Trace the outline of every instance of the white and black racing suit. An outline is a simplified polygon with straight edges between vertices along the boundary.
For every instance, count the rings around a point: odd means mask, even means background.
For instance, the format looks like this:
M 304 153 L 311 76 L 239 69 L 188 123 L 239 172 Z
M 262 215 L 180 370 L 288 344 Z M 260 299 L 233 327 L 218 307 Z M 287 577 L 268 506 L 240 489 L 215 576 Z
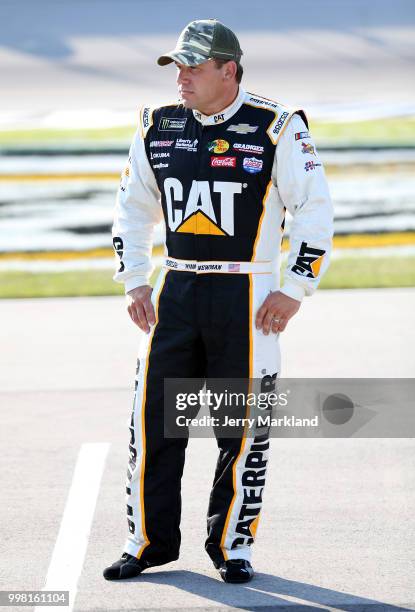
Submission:
M 151 254 L 154 226 L 164 217 L 166 228 L 165 261 L 152 294 L 157 320 L 142 346 L 131 426 L 130 460 L 128 469 L 127 502 L 129 532 L 124 551 L 155 564 L 177 558 L 180 544 L 180 485 L 187 439 L 165 439 L 163 430 L 164 378 L 199 378 L 274 379 L 280 372 L 278 334 L 265 335 L 255 327 L 255 314 L 269 293 L 280 288 L 280 253 L 286 209 L 291 213 L 290 251 L 280 291 L 297 300 L 313 293 L 328 265 L 332 234 L 332 207 L 322 164 L 308 130 L 305 114 L 241 89 L 231 106 L 210 117 L 177 104 L 141 109 L 140 124 L 131 146 L 128 165 L 122 176 L 113 228 L 114 246 L 121 263 L 114 279 L 125 284 L 126 291 L 148 283 L 152 269 Z M 267 438 L 256 439 L 244 436 L 217 439 L 220 451 L 209 504 L 206 549 L 216 566 L 231 558 L 250 559 L 250 546 L 254 541 L 262 500 L 269 442 Z

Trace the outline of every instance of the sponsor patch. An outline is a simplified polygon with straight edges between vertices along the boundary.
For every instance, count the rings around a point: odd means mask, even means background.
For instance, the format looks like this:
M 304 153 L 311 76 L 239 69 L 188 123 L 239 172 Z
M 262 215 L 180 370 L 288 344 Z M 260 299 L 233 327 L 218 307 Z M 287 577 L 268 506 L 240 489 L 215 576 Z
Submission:
M 117 272 L 122 272 L 124 269 L 124 263 L 122 262 L 123 252 L 124 248 L 123 241 L 120 237 L 114 237 L 113 240 L 113 246 L 116 253 L 120 259 L 120 267 Z
M 151 159 L 165 158 L 169 158 L 170 156 L 170 152 L 167 152 L 153 153 L 151 151 L 150 155 Z
M 168 267 L 174 269 L 178 268 L 178 263 L 175 261 L 170 259 L 166 259 L 165 264 Z
M 305 154 L 310 154 L 316 156 L 315 149 L 313 145 L 303 142 L 302 143 L 302 153 Z
M 307 162 L 306 162 L 304 167 L 307 172 L 311 170 L 314 170 L 317 166 L 321 166 L 322 164 L 314 162 L 315 161 L 309 161 Z
M 257 173 L 261 171 L 263 166 L 263 161 L 254 157 L 245 157 L 243 160 L 243 169 L 247 172 L 253 174 L 253 173 Z
M 233 143 L 233 148 L 238 151 L 250 153 L 261 154 L 264 152 L 264 147 L 262 146 L 252 144 L 242 143 Z
M 211 159 L 211 167 L 230 167 L 235 168 L 236 166 L 236 157 L 222 157 L 212 156 Z
M 289 112 L 286 111 L 282 113 L 275 126 L 273 130 L 273 134 L 278 135 L 281 130 L 287 117 L 289 116 Z
M 268 434 L 260 434 L 255 436 L 243 465 L 241 465 L 241 470 L 240 474 L 243 496 L 241 496 L 242 502 L 235 527 L 235 536 L 231 546 L 234 550 L 239 546 L 248 546 L 254 542 L 261 509 L 263 491 L 265 484 L 265 476 L 268 459 L 269 443 Z M 261 380 L 261 394 L 267 394 L 275 389 L 276 374 L 272 376 L 267 375 L 263 383 Z
M 159 163 L 154 165 L 153 164 L 153 169 L 167 168 L 169 165 L 170 164 L 163 163 Z
M 310 247 L 306 242 L 302 242 L 298 256 L 295 264 L 292 268 L 292 271 L 298 275 L 310 278 L 316 278 L 319 273 L 325 250 Z
M 193 234 L 204 234 L 220 236 L 235 236 L 234 215 L 236 204 L 243 189 L 243 183 L 229 180 L 225 181 L 212 181 L 212 185 L 207 180 L 193 180 L 191 185 L 185 186 L 181 181 L 174 177 L 167 177 L 163 182 L 163 187 L 167 212 L 167 223 L 170 230 L 174 232 Z M 218 209 L 212 207 L 213 196 L 217 199 Z M 219 213 L 220 227 L 217 217 Z
M 131 161 L 131 157 L 128 158 L 128 163 L 124 169 L 121 175 L 120 180 L 120 187 L 121 191 L 125 192 L 126 191 L 126 187 L 127 181 L 130 176 Z
M 193 140 L 189 139 L 184 139 L 178 138 L 176 141 L 175 145 L 175 149 L 179 149 L 184 150 L 190 152 L 197 152 L 198 139 Z
M 158 129 L 161 131 L 183 131 L 186 124 L 187 118 L 174 118 L 162 117 L 160 120 Z
M 143 111 L 143 125 L 144 129 L 147 129 L 149 127 L 150 123 L 150 108 L 146 107 Z
M 272 108 L 278 108 L 278 104 L 271 102 L 273 101 L 256 98 L 251 96 L 249 99 L 249 101 L 254 103 L 259 106 L 264 106 Z
M 303 132 L 295 133 L 295 139 L 296 141 L 299 140 L 310 138 L 308 130 Z
M 174 140 L 162 140 L 160 141 L 150 141 L 150 148 L 155 147 L 161 148 L 162 147 L 170 147 L 174 142 Z
M 248 134 L 257 132 L 258 126 L 252 126 L 248 124 L 242 123 L 240 123 L 236 125 L 233 124 L 228 127 L 227 130 L 228 131 L 234 132 L 238 134 Z
M 226 140 L 222 139 L 216 139 L 208 143 L 207 147 L 208 151 L 209 151 L 216 154 L 220 154 L 224 153 L 228 150 L 230 145 L 229 144 Z

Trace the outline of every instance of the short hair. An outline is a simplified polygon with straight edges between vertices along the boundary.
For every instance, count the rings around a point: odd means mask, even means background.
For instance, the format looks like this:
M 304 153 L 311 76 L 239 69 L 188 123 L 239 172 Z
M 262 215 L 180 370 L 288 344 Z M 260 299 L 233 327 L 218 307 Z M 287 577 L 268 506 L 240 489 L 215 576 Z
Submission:
M 238 62 L 236 63 L 237 67 L 237 71 L 235 77 L 238 84 L 241 82 L 243 74 L 243 69 L 242 65 Z M 215 63 L 217 68 L 219 69 L 223 66 L 230 61 L 235 61 L 233 60 L 229 60 L 214 58 Z

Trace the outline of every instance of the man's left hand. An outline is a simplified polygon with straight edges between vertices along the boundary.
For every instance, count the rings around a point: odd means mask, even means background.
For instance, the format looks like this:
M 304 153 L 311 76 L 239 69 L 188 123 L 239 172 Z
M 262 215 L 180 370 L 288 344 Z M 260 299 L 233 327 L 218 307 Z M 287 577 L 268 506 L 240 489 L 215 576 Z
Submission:
M 257 313 L 255 322 L 257 330 L 262 329 L 264 334 L 268 335 L 270 331 L 276 333 L 284 331 L 288 322 L 297 312 L 301 306 L 301 302 L 286 295 L 278 291 L 269 294 L 260 308 Z

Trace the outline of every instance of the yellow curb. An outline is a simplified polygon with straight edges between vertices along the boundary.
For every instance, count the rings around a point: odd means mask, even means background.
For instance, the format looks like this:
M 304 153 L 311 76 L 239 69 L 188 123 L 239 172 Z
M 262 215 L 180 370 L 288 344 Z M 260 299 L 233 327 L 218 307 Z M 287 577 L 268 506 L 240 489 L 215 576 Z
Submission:
M 355 234 L 334 236 L 333 241 L 333 249 L 369 248 L 410 245 L 415 244 L 415 232 L 390 232 L 392 233 L 376 234 Z M 282 245 L 282 251 L 288 251 L 289 247 L 289 240 L 284 238 Z
M 353 234 L 341 236 L 335 236 L 333 242 L 334 248 L 359 248 L 382 247 L 393 246 L 410 245 L 415 244 L 415 232 L 389 232 L 391 233 L 377 234 Z
M 389 247 L 411 245 L 415 244 L 415 232 L 392 232 L 385 234 L 357 234 L 341 236 L 335 236 L 333 242 L 333 248 L 339 249 Z M 52 260 L 57 261 L 106 258 L 110 258 L 114 256 L 114 251 L 110 248 L 101 248 L 85 251 L 58 251 L 36 252 L 14 252 L 0 253 L 0 261 L 16 260 L 25 261 L 48 261 Z M 164 249 L 163 245 L 159 245 L 153 248 L 153 256 L 160 256 L 164 254 Z M 289 239 L 284 239 L 282 245 L 282 251 L 288 251 L 289 247 Z
M 120 179 L 121 173 L 86 173 L 85 174 L 79 173 L 54 174 L 50 175 L 32 174 L 0 174 L 0 181 L 9 182 L 17 182 L 28 181 L 33 182 L 52 181 L 93 180 L 108 180 L 115 181 Z
M 112 248 L 101 248 L 99 249 L 93 249 L 86 251 L 58 251 L 36 252 L 14 252 L 0 253 L 0 261 L 18 260 L 23 261 L 57 261 L 76 260 L 104 258 L 108 258 L 115 257 L 114 252 Z M 153 256 L 161 255 L 164 251 L 163 246 L 158 246 L 153 249 Z

